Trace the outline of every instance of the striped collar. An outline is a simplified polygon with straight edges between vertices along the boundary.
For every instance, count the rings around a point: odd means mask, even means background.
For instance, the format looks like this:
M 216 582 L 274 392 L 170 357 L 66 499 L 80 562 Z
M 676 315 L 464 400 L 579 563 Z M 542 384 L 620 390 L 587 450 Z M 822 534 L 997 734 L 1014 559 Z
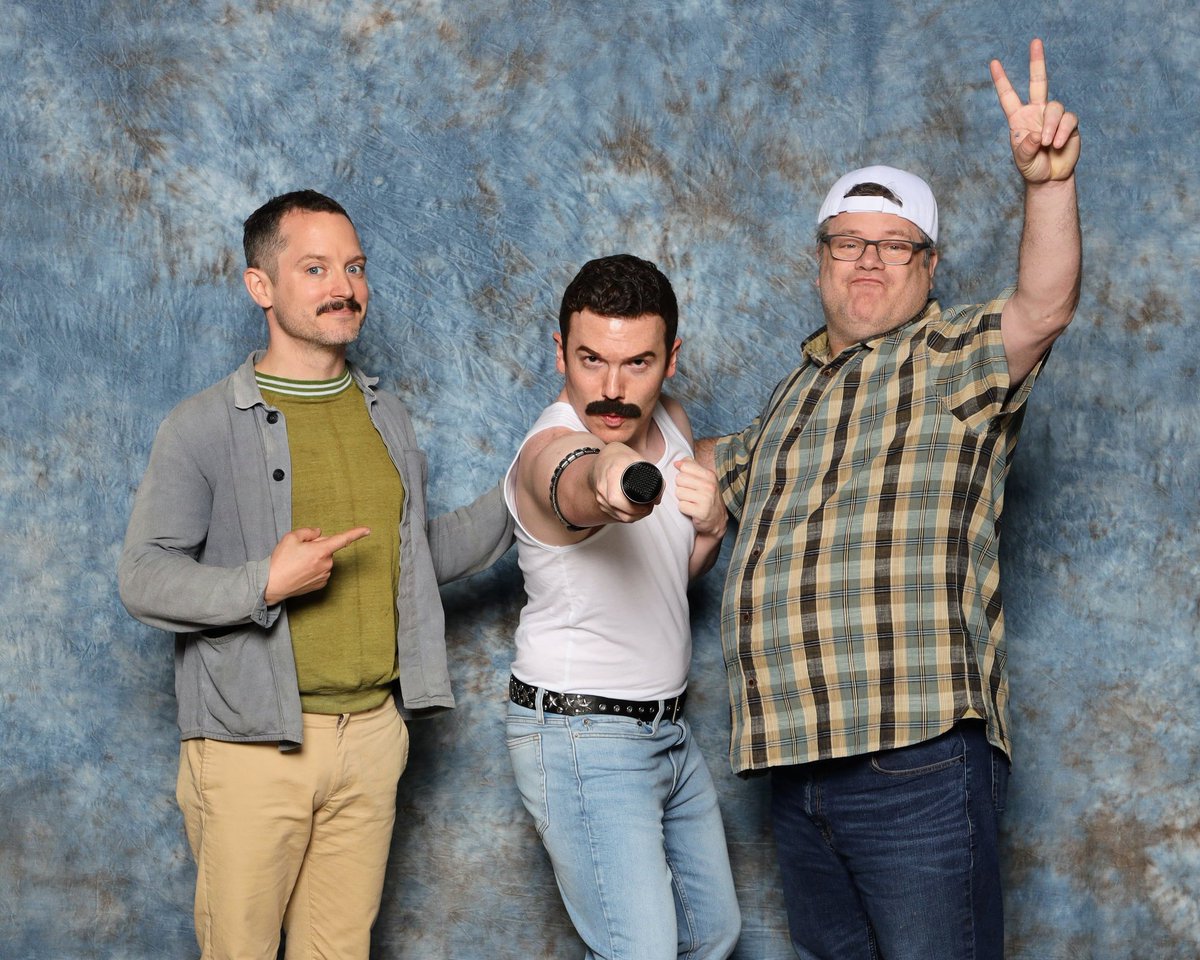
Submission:
M 295 380 L 272 376 L 255 371 L 255 379 L 259 389 L 288 396 L 307 398 L 318 398 L 331 397 L 341 393 L 349 387 L 352 381 L 350 372 L 347 368 L 340 377 L 329 380 L 309 381 Z

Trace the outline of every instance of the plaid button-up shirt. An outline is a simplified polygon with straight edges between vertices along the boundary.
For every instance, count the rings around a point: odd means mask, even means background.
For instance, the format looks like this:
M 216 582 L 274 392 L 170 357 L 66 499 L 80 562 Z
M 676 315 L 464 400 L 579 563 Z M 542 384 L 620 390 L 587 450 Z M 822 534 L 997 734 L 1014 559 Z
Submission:
M 803 364 L 777 387 L 762 415 L 743 432 L 718 440 L 714 456 L 726 504 L 740 524 L 723 594 L 722 633 L 732 704 L 731 764 L 737 772 L 884 750 L 920 742 L 942 733 L 962 718 L 984 718 L 990 741 L 1009 752 L 1006 714 L 1008 693 L 999 564 L 999 535 L 1005 480 L 1029 392 L 1041 364 L 1011 393 L 999 321 L 1007 294 L 984 305 L 944 310 L 933 300 L 915 320 L 830 358 L 824 329 L 803 342 Z

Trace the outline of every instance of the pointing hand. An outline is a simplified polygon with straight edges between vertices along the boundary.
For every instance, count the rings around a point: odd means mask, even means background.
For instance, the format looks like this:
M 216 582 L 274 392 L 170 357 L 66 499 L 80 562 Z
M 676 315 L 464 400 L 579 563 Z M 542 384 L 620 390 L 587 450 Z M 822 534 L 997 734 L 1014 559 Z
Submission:
M 334 554 L 370 534 L 370 528 L 360 527 L 324 537 L 319 529 L 305 527 L 294 530 L 284 535 L 271 554 L 269 565 L 268 580 L 264 598 L 269 607 L 285 599 L 319 590 L 325 586 L 332 572 Z

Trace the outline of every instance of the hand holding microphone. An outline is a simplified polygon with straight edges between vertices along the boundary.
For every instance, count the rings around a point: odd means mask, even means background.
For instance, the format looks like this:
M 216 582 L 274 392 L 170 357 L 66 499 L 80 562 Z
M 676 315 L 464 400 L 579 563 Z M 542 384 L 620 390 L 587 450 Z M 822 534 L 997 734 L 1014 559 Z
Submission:
M 663 487 L 663 477 L 658 468 L 648 461 L 641 460 L 631 463 L 623 470 L 620 481 L 622 493 L 632 503 L 641 505 L 653 503 L 659 498 Z
M 650 514 L 661 497 L 664 487 L 663 478 L 658 468 L 651 462 L 641 459 L 637 452 L 621 442 L 611 442 L 602 449 L 593 468 L 590 481 L 599 509 L 613 521 L 624 523 L 634 522 Z

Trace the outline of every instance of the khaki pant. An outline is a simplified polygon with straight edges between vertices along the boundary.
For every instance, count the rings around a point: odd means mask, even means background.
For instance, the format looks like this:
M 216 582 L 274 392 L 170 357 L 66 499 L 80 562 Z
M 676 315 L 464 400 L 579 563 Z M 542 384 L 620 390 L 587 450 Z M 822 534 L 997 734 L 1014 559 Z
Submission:
M 304 715 L 304 745 L 298 750 L 282 753 L 275 743 L 252 744 L 195 739 L 182 742 L 177 795 L 196 866 L 195 923 L 203 960 L 275 960 L 282 930 L 286 932 L 286 960 L 368 960 L 371 927 L 378 913 L 394 821 L 397 782 L 406 763 L 409 743 L 406 728 L 391 699 L 379 708 L 352 715 Z

